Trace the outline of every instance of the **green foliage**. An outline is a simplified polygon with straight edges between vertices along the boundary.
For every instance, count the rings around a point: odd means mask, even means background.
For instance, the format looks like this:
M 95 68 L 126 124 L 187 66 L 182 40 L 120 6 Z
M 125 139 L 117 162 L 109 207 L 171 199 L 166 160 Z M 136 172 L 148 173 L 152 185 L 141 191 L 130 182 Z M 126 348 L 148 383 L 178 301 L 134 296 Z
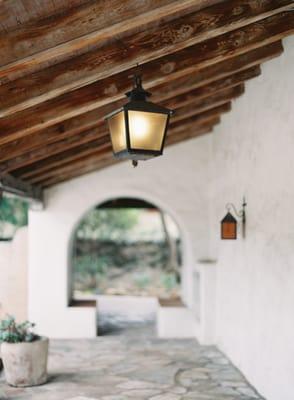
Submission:
M 78 273 L 93 275 L 99 274 L 100 275 L 104 275 L 106 271 L 107 264 L 107 260 L 105 260 L 103 256 L 98 258 L 93 255 L 87 254 L 85 255 L 79 256 L 74 258 L 74 271 Z
M 5 223 L 9 223 L 15 227 L 16 230 L 19 227 L 26 226 L 28 223 L 28 204 L 24 201 L 20 199 L 16 198 L 9 198 L 3 197 L 0 201 L 0 235 L 3 234 L 4 227 Z
M 7 319 L 0 321 L 0 342 L 16 343 L 23 342 L 31 342 L 40 338 L 32 332 L 32 328 L 36 325 L 27 321 L 20 323 L 16 323 L 15 318 L 11 316 L 7 316 Z
M 72 258 L 74 278 L 74 291 L 88 293 L 104 293 L 111 292 L 126 293 L 161 293 L 165 295 L 174 294 L 178 289 L 177 275 L 176 267 L 168 269 L 170 260 L 170 250 L 169 241 L 165 239 L 166 233 L 162 228 L 160 216 L 152 214 L 149 221 L 145 210 L 124 208 L 112 209 L 97 209 L 92 210 L 85 216 L 77 230 L 74 242 L 74 249 Z
M 137 209 L 92 209 L 86 216 L 81 223 L 78 230 L 77 235 L 80 238 L 99 239 L 100 241 L 107 240 L 119 241 L 124 239 L 126 231 L 131 229 L 137 224 L 139 213 Z
M 173 273 L 167 273 L 163 275 L 161 279 L 162 280 L 162 284 L 165 288 L 167 290 L 171 290 L 177 287 L 177 279 L 175 274 Z
M 147 288 L 152 282 L 151 281 L 150 277 L 143 273 L 142 274 L 137 276 L 135 279 L 135 284 L 136 284 L 138 288 L 143 289 Z

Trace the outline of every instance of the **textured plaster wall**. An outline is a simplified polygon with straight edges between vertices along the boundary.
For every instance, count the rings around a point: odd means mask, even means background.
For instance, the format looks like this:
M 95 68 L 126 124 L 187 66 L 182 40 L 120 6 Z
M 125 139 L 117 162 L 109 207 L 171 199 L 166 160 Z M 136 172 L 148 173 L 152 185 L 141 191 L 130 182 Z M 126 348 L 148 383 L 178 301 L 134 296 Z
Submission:
M 27 235 L 27 228 L 22 228 L 17 231 L 12 242 L 0 242 L 0 319 L 4 317 L 7 313 L 13 315 L 19 320 L 25 320 L 27 317 L 27 249 L 28 240 Z
M 135 170 L 127 163 L 105 169 L 54 187 L 47 192 L 48 206 L 44 212 L 30 212 L 29 247 L 29 317 L 37 322 L 41 333 L 57 337 L 95 336 L 95 312 L 91 309 L 68 308 L 68 278 L 70 271 L 68 260 L 71 235 L 80 218 L 92 207 L 109 198 L 119 196 L 133 196 L 143 198 L 170 212 L 181 228 L 185 244 L 183 297 L 195 314 L 200 311 L 201 319 L 198 331 L 202 334 L 211 326 L 206 338 L 217 343 L 255 386 L 269 400 L 293 400 L 294 396 L 294 285 L 294 180 L 294 38 L 285 41 L 285 54 L 263 66 L 262 76 L 247 83 L 246 93 L 234 103 L 232 113 L 225 115 L 213 134 L 166 149 L 165 156 L 142 164 Z M 219 236 L 220 227 L 219 222 L 224 215 L 226 202 L 234 202 L 238 207 L 244 194 L 248 202 L 247 213 L 248 219 L 246 240 L 220 241 Z M 193 272 L 200 270 L 200 307 L 196 306 L 197 293 L 193 292 Z M 209 274 L 204 273 L 206 262 L 210 269 Z M 207 326 L 201 326 L 207 320 Z
M 128 162 L 99 171 L 54 187 L 47 192 L 47 209 L 41 212 L 30 211 L 29 238 L 29 261 L 30 265 L 29 282 L 29 317 L 38 323 L 40 332 L 53 337 L 70 337 L 95 336 L 95 310 L 83 308 L 68 308 L 68 300 L 70 267 L 69 257 L 72 232 L 84 214 L 92 207 L 108 199 L 119 196 L 132 196 L 146 199 L 170 213 L 180 227 L 184 243 L 183 290 L 185 301 L 190 305 L 192 301 L 192 268 L 196 259 L 206 257 L 208 251 L 207 208 L 207 194 L 205 189 L 208 178 L 209 142 L 206 137 L 167 148 L 164 157 L 141 163 L 135 168 Z
M 225 116 L 213 136 L 211 152 L 212 156 L 211 207 L 212 234 L 211 251 L 212 257 L 217 259 L 217 342 L 220 347 L 244 373 L 268 400 L 294 400 L 294 214 L 293 210 L 294 196 L 294 37 L 284 41 L 285 52 L 282 56 L 264 65 L 262 75 L 247 84 L 246 93 L 234 104 L 232 113 Z M 225 204 L 230 201 L 241 207 L 242 195 L 246 195 L 247 205 L 247 236 L 245 240 L 219 241 L 219 222 L 225 213 Z

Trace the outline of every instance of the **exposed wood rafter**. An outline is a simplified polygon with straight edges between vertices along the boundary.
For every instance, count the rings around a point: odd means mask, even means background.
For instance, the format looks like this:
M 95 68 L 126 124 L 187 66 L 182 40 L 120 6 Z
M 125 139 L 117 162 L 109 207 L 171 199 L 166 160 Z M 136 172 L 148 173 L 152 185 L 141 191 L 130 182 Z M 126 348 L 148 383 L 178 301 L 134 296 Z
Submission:
M 43 191 L 41 187 L 36 185 L 33 185 L 20 179 L 14 177 L 8 174 L 0 176 L 0 192 L 7 193 L 14 196 L 21 197 L 25 198 L 31 201 L 35 208 L 42 208 L 44 203 L 43 202 Z
M 81 6 L 73 8 L 67 11 L 36 20 L 15 30 L 11 31 L 0 37 L 0 80 L 13 79 L 44 68 L 84 53 L 106 44 L 115 36 L 116 40 L 132 34 L 139 29 L 146 28 L 150 25 L 174 18 L 177 15 L 193 12 L 216 3 L 221 0 L 183 0 L 179 1 L 171 0 L 150 0 L 146 1 L 124 0 L 122 8 L 121 0 L 102 0 L 94 2 L 94 1 Z
M 226 40 L 231 49 L 249 46 L 254 49 L 254 42 L 260 43 L 260 39 L 266 40 L 272 34 L 268 30 L 275 31 L 276 38 L 270 42 L 278 40 L 284 36 L 289 29 L 293 28 L 291 21 L 287 21 L 287 12 L 281 12 L 293 8 L 292 0 L 266 0 L 259 2 L 248 0 L 230 0 L 172 20 L 162 24 L 158 24 L 154 20 L 155 26 L 145 30 L 143 25 L 140 31 L 125 37 L 121 40 L 117 40 L 115 29 L 113 33 L 113 41 L 93 51 L 74 57 L 67 61 L 52 66 L 30 75 L 26 75 L 21 79 L 15 82 L 15 77 L 0 71 L 0 82 L 5 83 L 12 80 L 13 92 L 8 84 L 6 92 L 10 90 L 10 102 L 18 103 L 22 100 L 23 105 L 18 110 L 35 105 L 110 76 L 132 68 L 137 63 L 146 63 L 163 57 L 198 44 L 194 54 L 202 50 L 202 54 L 209 48 L 213 50 L 222 50 L 221 46 L 218 41 L 210 40 L 225 35 L 229 35 L 221 39 Z M 13 66 L 12 71 L 16 74 L 17 68 Z M 3 89 L 1 96 L 5 100 L 5 94 Z M 245 29 L 244 34 L 239 33 L 241 29 Z M 10 113 L 13 109 L 13 104 L 10 104 Z M 209 41 L 204 47 L 201 43 Z M 263 25 L 258 25 L 261 20 Z M 1 114 L 5 116 L 5 111 Z M 227 53 L 229 49 L 225 49 Z
M 105 115 L 125 103 L 125 93 L 130 89 L 132 75 L 137 71 L 143 75 L 144 87 L 153 93 L 152 100 L 176 111 L 171 121 L 166 142 L 169 146 L 210 133 L 220 121 L 223 114 L 231 110 L 233 102 L 245 92 L 245 82 L 260 75 L 261 64 L 281 54 L 283 50 L 281 40 L 294 32 L 294 0 L 139 0 L 80 0 L 44 2 L 43 7 L 33 1 L 12 0 L 0 3 L 0 188 L 26 196 L 40 203 L 42 199 L 42 189 L 97 169 L 108 167 L 118 162 L 113 158 L 108 130 L 104 120 Z

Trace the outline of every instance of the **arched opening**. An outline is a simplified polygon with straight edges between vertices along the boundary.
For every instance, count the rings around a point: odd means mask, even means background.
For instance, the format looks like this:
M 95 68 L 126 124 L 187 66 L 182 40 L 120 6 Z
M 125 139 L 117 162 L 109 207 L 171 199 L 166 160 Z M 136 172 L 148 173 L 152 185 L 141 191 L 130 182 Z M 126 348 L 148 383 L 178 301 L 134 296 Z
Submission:
M 85 214 L 76 227 L 73 235 L 70 258 L 71 268 L 71 282 L 72 304 L 88 305 L 97 300 L 98 308 L 99 334 L 108 331 L 109 325 L 125 326 L 126 321 L 139 322 L 150 322 L 154 317 L 155 305 L 158 299 L 163 299 L 167 302 L 177 302 L 181 296 L 181 270 L 183 255 L 181 234 L 177 224 L 169 214 L 152 203 L 138 198 L 121 197 L 109 200 L 94 207 Z
M 28 202 L 22 199 L 15 197 L 9 197 L 2 194 L 0 189 L 0 242 L 7 241 L 12 241 L 18 229 L 28 225 Z

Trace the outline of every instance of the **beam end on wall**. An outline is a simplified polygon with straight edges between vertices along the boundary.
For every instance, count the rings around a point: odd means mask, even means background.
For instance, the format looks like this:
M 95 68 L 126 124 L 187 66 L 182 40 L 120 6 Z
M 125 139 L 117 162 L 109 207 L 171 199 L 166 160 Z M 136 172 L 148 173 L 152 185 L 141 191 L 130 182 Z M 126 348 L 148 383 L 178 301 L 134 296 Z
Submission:
M 4 175 L 0 176 L 0 190 L 2 193 L 6 193 L 10 195 L 26 199 L 30 202 L 30 208 L 34 210 L 44 210 L 44 205 L 43 190 L 40 186 L 31 184 L 15 177 L 9 174 Z

